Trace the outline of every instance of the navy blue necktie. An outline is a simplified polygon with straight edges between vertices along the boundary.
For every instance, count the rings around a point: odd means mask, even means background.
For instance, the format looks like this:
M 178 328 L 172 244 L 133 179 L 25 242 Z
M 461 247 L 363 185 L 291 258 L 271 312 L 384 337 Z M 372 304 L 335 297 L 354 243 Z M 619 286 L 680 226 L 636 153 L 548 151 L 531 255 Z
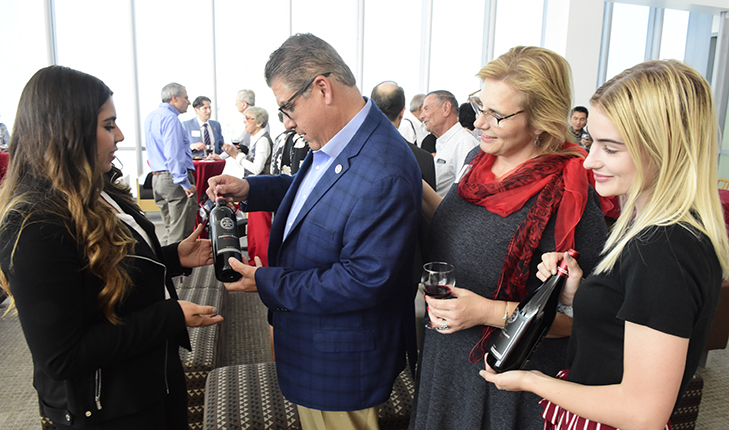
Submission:
M 208 130 L 208 124 L 206 123 L 204 124 L 203 125 L 204 129 L 203 134 L 204 132 L 204 142 L 206 147 L 209 148 L 210 148 L 211 144 L 211 141 L 210 136 Z

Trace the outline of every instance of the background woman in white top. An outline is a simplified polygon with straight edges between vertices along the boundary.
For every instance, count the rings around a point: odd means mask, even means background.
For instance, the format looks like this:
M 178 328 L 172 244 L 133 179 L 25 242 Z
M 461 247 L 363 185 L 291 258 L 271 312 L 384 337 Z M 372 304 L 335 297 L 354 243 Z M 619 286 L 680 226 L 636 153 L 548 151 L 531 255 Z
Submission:
M 225 144 L 223 148 L 228 155 L 226 169 L 230 171 L 224 173 L 231 174 L 235 176 L 252 176 L 268 172 L 270 164 L 272 148 L 272 141 L 269 134 L 266 130 L 269 117 L 265 109 L 258 107 L 250 107 L 244 112 L 245 118 L 245 131 L 251 135 L 249 150 L 247 154 L 238 151 L 238 148 L 233 145 Z M 214 154 L 210 157 L 214 159 L 219 159 L 220 157 Z M 231 172 L 234 167 L 238 174 Z M 243 168 L 243 173 L 237 167 L 239 166 Z M 230 166 L 231 163 L 237 164 L 237 166 Z

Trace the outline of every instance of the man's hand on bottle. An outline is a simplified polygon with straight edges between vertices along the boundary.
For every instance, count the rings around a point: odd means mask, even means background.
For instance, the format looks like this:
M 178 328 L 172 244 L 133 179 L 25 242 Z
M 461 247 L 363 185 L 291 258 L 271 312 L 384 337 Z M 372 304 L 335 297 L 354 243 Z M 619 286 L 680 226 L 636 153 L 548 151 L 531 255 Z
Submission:
M 228 175 L 219 175 L 208 179 L 208 184 L 209 186 L 206 192 L 209 198 L 213 201 L 215 201 L 217 196 L 225 196 L 227 202 L 239 202 L 247 200 L 250 187 L 247 180 L 238 178 Z

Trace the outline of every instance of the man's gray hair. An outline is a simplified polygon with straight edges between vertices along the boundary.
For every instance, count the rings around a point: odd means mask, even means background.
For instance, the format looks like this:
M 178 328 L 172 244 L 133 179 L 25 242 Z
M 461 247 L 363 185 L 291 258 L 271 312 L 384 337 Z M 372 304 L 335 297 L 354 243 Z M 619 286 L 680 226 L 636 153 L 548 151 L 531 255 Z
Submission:
M 164 86 L 161 92 L 161 98 L 163 103 L 167 103 L 171 101 L 173 95 L 181 98 L 182 90 L 186 88 L 180 84 L 172 82 Z
M 353 87 L 357 84 L 353 73 L 333 47 L 325 41 L 309 33 L 292 35 L 276 50 L 271 54 L 265 68 L 265 78 L 268 86 L 270 87 L 274 79 L 279 79 L 288 90 L 295 91 L 303 86 L 314 77 L 327 73 L 331 73 L 331 77 L 346 86 Z M 307 98 L 308 91 L 301 95 Z
M 236 96 L 237 100 L 240 101 L 246 102 L 249 106 L 255 106 L 255 92 L 249 89 L 243 89 L 239 91 L 238 92 Z
M 410 112 L 414 112 L 418 110 L 421 107 L 426 96 L 425 94 L 416 94 L 411 100 L 409 108 Z
M 246 109 L 244 113 L 249 115 L 255 118 L 256 123 L 261 123 L 261 127 L 264 128 L 267 126 L 269 119 L 269 114 L 264 108 L 252 106 Z
M 436 90 L 428 93 L 426 97 L 433 95 L 439 100 L 439 106 L 442 106 L 444 102 L 449 102 L 451 106 L 451 113 L 456 116 L 458 116 L 458 109 L 459 105 L 455 96 L 451 92 L 444 90 Z

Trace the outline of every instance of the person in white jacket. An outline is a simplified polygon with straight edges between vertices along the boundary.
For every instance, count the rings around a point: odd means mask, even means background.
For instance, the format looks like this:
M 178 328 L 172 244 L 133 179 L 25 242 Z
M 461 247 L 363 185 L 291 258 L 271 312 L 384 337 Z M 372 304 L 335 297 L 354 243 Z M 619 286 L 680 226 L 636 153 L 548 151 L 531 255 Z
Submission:
M 239 148 L 230 144 L 224 144 L 223 149 L 228 156 L 219 156 L 216 154 L 211 155 L 211 159 L 226 159 L 226 165 L 224 173 L 239 177 L 243 177 L 256 175 L 268 172 L 269 168 L 272 150 L 272 141 L 270 135 L 266 130 L 269 116 L 265 109 L 258 107 L 250 107 L 244 112 L 246 132 L 251 135 L 250 144 L 247 153 L 239 152 Z

